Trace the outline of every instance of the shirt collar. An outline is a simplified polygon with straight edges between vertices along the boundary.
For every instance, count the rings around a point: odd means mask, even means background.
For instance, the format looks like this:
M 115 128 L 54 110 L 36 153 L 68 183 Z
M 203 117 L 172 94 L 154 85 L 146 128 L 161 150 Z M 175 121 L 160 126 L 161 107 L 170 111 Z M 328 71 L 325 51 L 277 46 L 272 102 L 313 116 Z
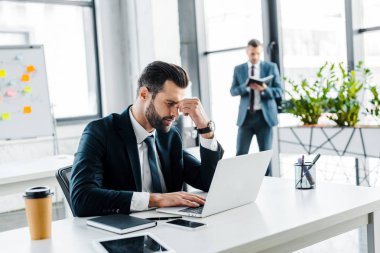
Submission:
M 134 131 L 136 138 L 138 144 L 141 144 L 147 137 L 151 135 L 155 136 L 156 129 L 151 132 L 150 133 L 145 130 L 137 121 L 133 115 L 132 112 L 132 106 L 129 111 L 130 119 L 131 119 L 132 127 Z
M 252 64 L 249 60 L 248 62 L 248 68 L 249 68 L 253 67 L 251 66 L 254 65 L 255 69 L 258 69 L 260 65 L 261 61 L 260 61 L 256 64 Z

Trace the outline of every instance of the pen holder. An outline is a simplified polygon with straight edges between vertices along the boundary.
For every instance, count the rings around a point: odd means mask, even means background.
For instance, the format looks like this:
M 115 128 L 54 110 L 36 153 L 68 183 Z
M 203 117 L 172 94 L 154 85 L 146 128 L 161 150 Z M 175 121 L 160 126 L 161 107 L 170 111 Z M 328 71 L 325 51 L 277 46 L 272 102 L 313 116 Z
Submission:
M 294 164 L 295 168 L 295 188 L 298 189 L 313 189 L 315 188 L 316 180 L 316 170 L 315 165 L 313 166 L 311 162 L 306 162 L 302 165 L 298 163 Z

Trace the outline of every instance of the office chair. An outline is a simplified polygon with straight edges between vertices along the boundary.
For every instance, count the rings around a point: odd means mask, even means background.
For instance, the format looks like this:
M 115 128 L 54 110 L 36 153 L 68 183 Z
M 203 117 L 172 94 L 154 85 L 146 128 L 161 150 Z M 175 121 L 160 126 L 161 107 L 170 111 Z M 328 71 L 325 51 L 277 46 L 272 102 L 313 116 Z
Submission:
M 69 185 L 72 172 L 72 166 L 66 166 L 68 167 L 60 168 L 56 173 L 56 178 L 62 190 L 69 205 L 73 215 L 75 216 L 73 210 L 71 203 Z

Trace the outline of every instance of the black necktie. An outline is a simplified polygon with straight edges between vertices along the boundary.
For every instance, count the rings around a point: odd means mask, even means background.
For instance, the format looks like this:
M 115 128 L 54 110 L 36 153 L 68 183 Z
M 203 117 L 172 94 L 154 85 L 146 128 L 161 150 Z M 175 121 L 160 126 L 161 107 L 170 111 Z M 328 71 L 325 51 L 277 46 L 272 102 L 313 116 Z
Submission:
M 255 96 L 254 91 L 253 89 L 250 90 L 249 99 L 249 110 L 252 114 L 254 111 L 254 100 Z M 251 75 L 253 78 L 254 74 L 254 68 L 255 68 L 253 64 L 251 67 Z
M 152 183 L 153 192 L 156 193 L 162 193 L 162 189 L 159 176 L 158 169 L 157 160 L 153 145 L 154 145 L 154 137 L 151 135 L 144 140 L 148 147 L 148 159 L 151 173 Z

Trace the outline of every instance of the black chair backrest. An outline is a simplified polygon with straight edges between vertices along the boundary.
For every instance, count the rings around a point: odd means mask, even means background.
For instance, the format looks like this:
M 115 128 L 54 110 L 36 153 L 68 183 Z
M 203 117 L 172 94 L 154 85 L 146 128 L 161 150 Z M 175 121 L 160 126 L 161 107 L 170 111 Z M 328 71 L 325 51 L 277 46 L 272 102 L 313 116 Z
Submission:
M 70 184 L 70 180 L 72 172 L 72 166 L 66 166 L 68 167 L 60 168 L 56 173 L 56 177 L 59 184 L 60 185 L 63 192 L 67 201 L 74 216 L 75 216 L 73 210 L 71 203 L 70 192 L 69 186 Z

